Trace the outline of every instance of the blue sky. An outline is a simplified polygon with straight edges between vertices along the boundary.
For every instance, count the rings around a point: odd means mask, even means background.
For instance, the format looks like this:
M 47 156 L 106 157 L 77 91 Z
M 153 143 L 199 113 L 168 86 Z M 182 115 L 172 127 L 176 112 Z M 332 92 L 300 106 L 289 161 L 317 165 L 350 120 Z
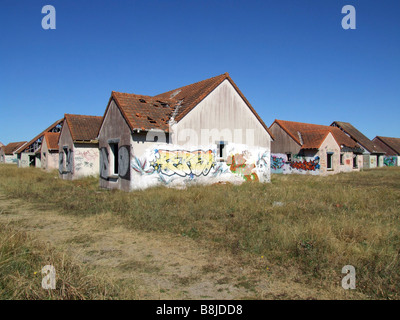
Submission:
M 146 1 L 2 0 L 0 6 L 1 41 L 0 46 L 0 141 L 4 143 L 30 139 L 67 113 L 103 115 L 112 90 L 124 92 L 153 95 L 224 73 L 228 72 L 268 126 L 276 119 L 306 122 L 329 125 L 334 120 L 350 122 L 371 139 L 377 135 L 400 137 L 400 1 L 396 0 L 323 0 L 238 1 L 218 0 Z M 345 30 L 341 28 L 342 7 L 349 4 L 356 8 L 357 30 Z M 56 30 L 45 30 L 41 28 L 42 7 L 49 4 L 56 8 Z

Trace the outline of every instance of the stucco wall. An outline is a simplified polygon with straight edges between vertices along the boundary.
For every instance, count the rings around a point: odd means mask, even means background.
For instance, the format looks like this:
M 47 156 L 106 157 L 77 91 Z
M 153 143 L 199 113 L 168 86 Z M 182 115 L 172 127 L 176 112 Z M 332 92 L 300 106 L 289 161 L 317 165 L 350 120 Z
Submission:
M 270 151 L 264 148 L 253 147 L 249 147 L 245 145 L 229 144 L 227 148 L 227 158 L 226 162 L 218 162 L 216 157 L 217 153 L 217 145 L 202 146 L 186 148 L 187 147 L 170 144 L 154 144 L 140 157 L 133 156 L 130 163 L 131 171 L 131 184 L 130 189 L 144 189 L 159 185 L 163 185 L 173 187 L 182 187 L 194 184 L 209 184 L 221 182 L 240 183 L 244 181 L 251 181 L 270 182 Z
M 9 164 L 17 164 L 17 155 L 9 155 L 1 154 L 0 156 L 0 160 L 2 163 Z M 4 161 L 1 161 L 2 160 Z
M 54 151 L 49 151 L 48 148 L 47 144 L 46 139 L 43 139 L 43 142 L 41 148 L 41 168 L 47 171 L 55 170 L 56 168 L 58 171 L 58 152 Z
M 74 147 L 74 179 L 83 177 L 88 176 L 95 176 L 99 175 L 99 153 L 98 144 L 75 144 Z

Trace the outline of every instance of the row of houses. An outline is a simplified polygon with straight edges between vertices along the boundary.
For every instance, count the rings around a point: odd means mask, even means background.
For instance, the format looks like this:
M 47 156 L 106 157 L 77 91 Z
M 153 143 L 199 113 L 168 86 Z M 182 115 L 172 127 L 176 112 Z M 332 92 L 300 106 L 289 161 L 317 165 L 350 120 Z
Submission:
M 153 96 L 116 92 L 112 91 L 103 116 L 94 116 L 66 114 L 28 142 L 14 142 L 0 148 L 0 162 L 15 163 L 20 167 L 34 166 L 49 170 L 58 169 L 62 179 L 74 179 L 90 175 L 98 175 L 101 187 L 112 189 L 116 188 L 124 190 L 142 189 L 160 184 L 172 186 L 179 186 L 191 183 L 241 182 L 247 180 L 269 182 L 271 173 L 293 173 L 327 175 L 342 172 L 358 171 L 364 168 L 399 165 L 400 139 L 396 138 L 377 137 L 371 141 L 349 123 L 336 121 L 328 126 L 280 120 L 275 120 L 270 127 L 266 125 L 229 75 L 225 73 L 221 75 Z

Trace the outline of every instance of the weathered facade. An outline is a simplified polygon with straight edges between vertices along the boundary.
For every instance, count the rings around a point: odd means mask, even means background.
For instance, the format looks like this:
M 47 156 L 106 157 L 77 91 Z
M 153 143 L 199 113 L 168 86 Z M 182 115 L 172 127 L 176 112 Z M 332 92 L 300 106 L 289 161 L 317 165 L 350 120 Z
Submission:
M 367 169 L 371 168 L 382 167 L 384 164 L 384 158 L 385 152 L 378 146 L 369 139 L 352 125 L 350 123 L 338 121 L 334 121 L 331 126 L 339 128 L 341 130 L 358 144 L 363 150 L 363 168 Z
M 202 81 L 152 97 L 140 95 L 112 92 L 99 133 L 100 163 L 100 186 L 106 188 L 118 188 L 123 190 L 142 189 L 160 184 L 172 186 L 185 185 L 189 183 L 211 183 L 222 181 L 241 182 L 245 180 L 270 181 L 270 150 L 271 136 L 267 127 L 227 73 L 219 76 Z
M 374 144 L 378 146 L 386 153 L 384 157 L 384 161 L 383 161 L 385 166 L 400 166 L 400 138 L 385 137 L 381 136 L 377 136 L 372 140 Z
M 22 142 L 12 142 L 8 144 L 5 146 L 3 145 L 0 149 L 0 163 L 15 164 L 17 164 L 17 154 L 14 152 L 19 148 L 21 147 L 28 142 L 24 141 Z
M 100 116 L 75 115 L 69 114 L 65 114 L 63 124 L 58 143 L 58 165 L 59 173 L 61 178 L 70 180 L 88 176 L 97 176 L 99 173 L 99 153 L 97 136 L 102 119 Z
M 44 136 L 40 150 L 41 154 L 41 167 L 43 170 L 50 171 L 58 168 L 58 161 L 59 157 L 58 155 L 59 151 L 58 142 L 60 134 L 59 132 L 45 132 Z
M 270 130 L 274 137 L 271 148 L 271 172 L 288 174 L 292 173 L 322 175 L 328 175 L 343 172 L 359 171 L 362 167 L 362 160 L 361 153 L 362 151 L 356 143 L 337 128 L 327 126 L 280 120 L 275 120 L 273 124 L 270 126 Z
M 39 134 L 27 143 L 21 147 L 16 150 L 18 167 L 41 167 L 41 148 L 44 136 L 45 133 L 50 132 L 60 132 L 62 125 L 63 119 L 58 120 Z

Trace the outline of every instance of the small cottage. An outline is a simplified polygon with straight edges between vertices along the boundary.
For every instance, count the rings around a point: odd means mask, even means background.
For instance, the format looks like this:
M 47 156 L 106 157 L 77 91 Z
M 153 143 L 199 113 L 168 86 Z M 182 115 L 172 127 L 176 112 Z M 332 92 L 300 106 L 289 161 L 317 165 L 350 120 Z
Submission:
M 62 129 L 60 133 L 58 144 L 58 165 L 59 173 L 61 178 L 70 180 L 88 176 L 97 176 L 99 173 L 99 155 L 97 135 L 103 118 L 99 116 L 77 115 L 73 114 L 65 114 Z
M 385 153 L 382 149 L 364 135 L 351 124 L 347 122 L 335 121 L 330 126 L 336 127 L 343 131 L 347 135 L 355 141 L 363 150 L 363 168 L 366 169 L 371 168 L 382 167 Z
M 372 140 L 374 144 L 380 147 L 386 154 L 385 154 L 383 162 L 385 166 L 400 166 L 400 138 L 385 137 L 381 136 L 377 136 Z
M 58 157 L 59 150 L 58 143 L 60 132 L 45 132 L 44 136 L 40 150 L 41 154 L 41 167 L 43 170 L 50 171 L 58 168 L 58 163 L 59 155 Z
M 228 74 L 221 75 L 179 88 L 154 96 L 150 96 L 116 92 L 112 91 L 103 119 L 99 134 L 100 162 L 100 186 L 106 188 L 117 188 L 127 191 L 134 189 L 142 189 L 156 185 L 183 186 L 193 183 L 214 183 L 224 181 L 239 183 L 246 180 L 266 182 L 270 181 L 270 145 L 272 138 L 268 128 Z
M 50 132 L 60 132 L 62 125 L 63 118 L 55 122 L 27 143 L 21 147 L 16 150 L 18 167 L 36 167 L 41 168 L 41 148 L 44 136 L 45 133 Z
M 28 142 L 24 141 L 22 142 L 12 142 L 8 144 L 5 146 L 3 145 L 0 149 L 0 163 L 15 164 L 17 164 L 17 154 L 14 152 L 19 148 L 21 147 Z
M 282 173 L 287 174 L 292 173 L 322 175 L 326 175 L 344 172 L 359 171 L 362 166 L 362 159 L 361 155 L 362 151 L 357 144 L 339 129 L 329 126 L 289 121 L 275 120 L 269 128 L 274 137 L 271 148 L 271 167 L 272 173 Z

